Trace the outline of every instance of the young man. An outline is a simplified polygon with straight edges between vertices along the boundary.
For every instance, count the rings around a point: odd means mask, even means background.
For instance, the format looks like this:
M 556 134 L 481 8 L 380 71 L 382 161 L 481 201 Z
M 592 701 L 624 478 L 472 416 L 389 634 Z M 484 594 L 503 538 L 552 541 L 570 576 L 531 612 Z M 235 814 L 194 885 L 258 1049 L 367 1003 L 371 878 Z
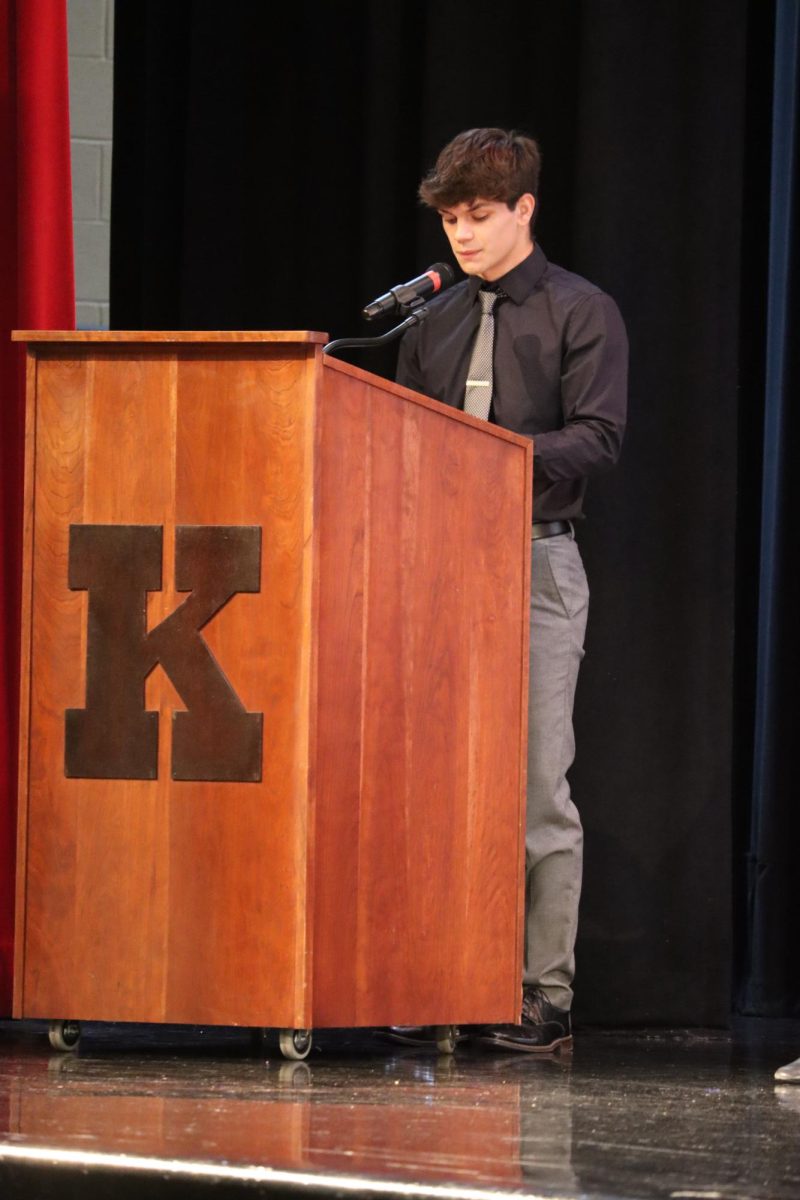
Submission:
M 627 340 L 615 302 L 591 283 L 548 262 L 532 233 L 540 166 L 539 148 L 531 138 L 491 127 L 463 132 L 445 147 L 420 188 L 421 201 L 438 212 L 455 257 L 468 278 L 433 302 L 427 320 L 404 335 L 396 376 L 399 383 L 533 439 L 534 447 L 530 680 L 526 862 L 526 932 L 522 1024 L 481 1029 L 473 1035 L 490 1046 L 545 1054 L 571 1044 L 570 1008 L 582 866 L 582 830 L 566 776 L 574 756 L 572 710 L 588 610 L 588 588 L 572 524 L 581 517 L 587 478 L 615 464 L 623 437 L 626 405 Z

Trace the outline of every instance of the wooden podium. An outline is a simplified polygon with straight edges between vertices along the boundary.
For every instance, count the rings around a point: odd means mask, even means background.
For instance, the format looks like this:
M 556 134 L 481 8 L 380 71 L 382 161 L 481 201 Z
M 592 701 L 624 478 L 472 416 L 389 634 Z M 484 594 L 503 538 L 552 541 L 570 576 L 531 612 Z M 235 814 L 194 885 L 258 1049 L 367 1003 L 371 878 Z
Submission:
M 517 1020 L 521 980 L 531 443 L 321 354 L 321 333 L 101 333 L 21 332 L 28 345 L 28 404 L 15 1017 L 296 1028 Z

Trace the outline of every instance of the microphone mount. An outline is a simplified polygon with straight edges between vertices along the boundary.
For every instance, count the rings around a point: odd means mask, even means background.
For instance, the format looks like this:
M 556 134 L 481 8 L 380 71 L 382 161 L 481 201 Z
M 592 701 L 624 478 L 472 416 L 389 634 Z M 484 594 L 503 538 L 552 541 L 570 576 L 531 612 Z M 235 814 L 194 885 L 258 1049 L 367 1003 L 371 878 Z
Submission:
M 401 310 L 409 313 L 403 321 L 381 335 L 370 337 L 339 338 L 327 343 L 323 348 L 323 354 L 330 354 L 346 348 L 376 348 L 390 343 L 398 338 L 409 328 L 414 325 L 419 324 L 425 319 L 429 311 L 424 301 L 420 298 L 416 298 L 411 303 L 401 306 Z

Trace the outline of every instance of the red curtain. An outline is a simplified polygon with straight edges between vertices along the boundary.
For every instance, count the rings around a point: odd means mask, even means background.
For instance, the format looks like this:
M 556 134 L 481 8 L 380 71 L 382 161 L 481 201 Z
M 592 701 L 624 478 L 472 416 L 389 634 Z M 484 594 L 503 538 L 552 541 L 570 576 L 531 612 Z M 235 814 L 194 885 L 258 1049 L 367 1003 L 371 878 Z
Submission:
M 66 0 L 0 0 L 0 1015 L 8 1015 L 11 1003 L 20 625 L 20 590 L 24 417 L 24 349 L 8 340 L 11 328 L 74 328 L 74 293 L 69 126 Z

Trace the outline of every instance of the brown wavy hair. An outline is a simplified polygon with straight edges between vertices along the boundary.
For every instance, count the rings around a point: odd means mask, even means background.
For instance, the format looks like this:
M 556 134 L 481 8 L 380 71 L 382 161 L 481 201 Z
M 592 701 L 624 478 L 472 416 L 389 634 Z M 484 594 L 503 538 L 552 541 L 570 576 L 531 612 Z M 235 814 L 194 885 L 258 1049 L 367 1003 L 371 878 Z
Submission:
M 434 167 L 425 177 L 419 187 L 419 197 L 426 206 L 436 209 L 447 208 L 479 198 L 504 202 L 511 209 L 524 193 L 538 195 L 541 155 L 537 142 L 526 134 L 495 128 L 477 128 L 460 133 L 442 149 Z

